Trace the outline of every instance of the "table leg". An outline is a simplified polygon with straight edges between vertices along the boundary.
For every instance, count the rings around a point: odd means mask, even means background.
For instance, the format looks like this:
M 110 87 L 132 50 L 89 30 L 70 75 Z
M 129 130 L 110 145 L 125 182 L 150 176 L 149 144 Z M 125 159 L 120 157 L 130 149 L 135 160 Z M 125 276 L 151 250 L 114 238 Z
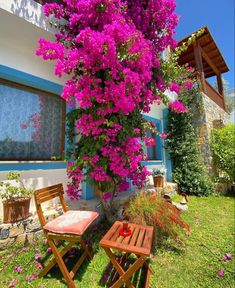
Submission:
M 129 256 L 130 254 L 131 253 L 126 253 L 121 257 L 119 262 L 121 266 L 122 266 L 122 265 L 126 260 Z M 112 283 L 114 283 L 118 280 L 119 274 L 116 270 L 112 278 Z
M 112 251 L 108 248 L 103 247 L 103 248 L 109 257 L 113 265 L 120 276 L 119 280 L 112 285 L 111 288 L 118 288 L 122 286 L 126 282 L 128 288 L 135 288 L 132 284 L 130 280 L 128 279 L 132 276 L 131 275 L 125 280 L 122 279 L 122 276 L 126 274 L 126 273 L 121 266 L 117 261 L 115 255 L 111 252 Z M 116 284 L 121 278 L 121 282 L 118 285 Z
M 138 258 L 134 263 L 127 271 L 120 275 L 120 277 L 117 282 L 115 282 L 111 288 L 117 288 L 121 287 L 124 283 L 127 283 L 128 286 L 128 281 L 135 272 L 144 264 L 145 260 L 146 259 L 142 256 Z M 131 287 L 133 287 L 132 285 Z

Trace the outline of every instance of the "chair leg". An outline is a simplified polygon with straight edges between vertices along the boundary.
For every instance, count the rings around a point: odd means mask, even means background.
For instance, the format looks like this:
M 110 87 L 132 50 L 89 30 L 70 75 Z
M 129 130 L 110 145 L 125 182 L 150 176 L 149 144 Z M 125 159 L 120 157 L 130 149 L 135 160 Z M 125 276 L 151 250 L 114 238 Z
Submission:
M 54 258 L 49 261 L 49 262 L 40 273 L 38 276 L 40 278 L 44 276 L 53 268 L 56 263 L 57 263 L 55 258 Z M 71 243 L 70 243 L 59 252 L 62 257 L 71 249 L 74 244 L 72 241 Z
M 73 279 L 80 266 L 82 265 L 87 256 L 86 252 L 84 251 L 83 253 L 78 260 L 70 272 L 70 274 L 69 272 L 71 278 Z
M 76 288 L 76 287 L 71 277 L 69 272 L 68 272 L 67 268 L 64 263 L 63 259 L 58 250 L 56 246 L 53 241 L 53 240 L 48 239 L 48 243 L 51 248 L 54 255 L 57 263 L 66 281 L 69 288 Z
M 92 258 L 91 252 L 89 251 L 88 246 L 87 246 L 81 236 L 80 243 L 82 247 L 86 253 L 89 259 L 91 260 Z

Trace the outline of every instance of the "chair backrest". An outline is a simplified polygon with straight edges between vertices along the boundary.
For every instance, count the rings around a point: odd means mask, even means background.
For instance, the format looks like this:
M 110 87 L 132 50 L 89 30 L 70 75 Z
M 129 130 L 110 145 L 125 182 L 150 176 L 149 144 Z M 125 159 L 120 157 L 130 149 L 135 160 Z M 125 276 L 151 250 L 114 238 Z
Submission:
M 48 201 L 53 199 L 57 197 L 59 197 L 62 207 L 64 212 L 68 211 L 68 208 L 65 202 L 63 194 L 64 194 L 64 191 L 62 183 L 58 184 L 35 190 L 34 195 L 36 208 L 38 216 L 40 222 L 42 227 L 46 224 L 46 220 L 43 214 L 43 212 L 41 204 Z

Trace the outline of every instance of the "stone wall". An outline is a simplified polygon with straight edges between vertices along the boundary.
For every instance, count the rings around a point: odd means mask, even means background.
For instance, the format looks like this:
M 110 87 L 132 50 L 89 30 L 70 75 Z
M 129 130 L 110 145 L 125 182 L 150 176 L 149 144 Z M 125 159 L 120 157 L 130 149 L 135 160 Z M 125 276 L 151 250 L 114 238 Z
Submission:
M 202 99 L 202 110 L 195 119 L 194 124 L 197 133 L 198 141 L 199 148 L 202 156 L 203 161 L 209 173 L 213 173 L 212 156 L 211 157 L 210 143 L 211 129 L 222 127 L 228 123 L 229 123 L 229 116 L 227 112 L 226 112 L 213 101 L 209 97 L 203 93 L 201 93 Z
M 35 241 L 42 239 L 44 236 L 39 220 L 36 214 L 27 219 L 10 224 L 0 223 L 0 251 L 5 249 L 9 247 L 13 244 L 22 244 L 27 245 L 28 243 L 32 243 L 33 239 Z M 57 210 L 49 210 L 45 212 L 45 217 L 47 221 L 51 220 L 58 216 L 58 215 L 62 213 L 62 209 L 58 208 Z

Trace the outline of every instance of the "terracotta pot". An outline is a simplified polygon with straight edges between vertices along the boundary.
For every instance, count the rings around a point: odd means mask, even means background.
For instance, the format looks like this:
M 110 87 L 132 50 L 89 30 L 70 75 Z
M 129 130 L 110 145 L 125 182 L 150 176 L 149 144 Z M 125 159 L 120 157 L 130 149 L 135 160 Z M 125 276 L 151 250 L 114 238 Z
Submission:
M 153 176 L 154 186 L 155 187 L 163 187 L 164 183 L 164 177 L 160 176 Z
M 3 201 L 3 209 L 4 215 L 3 222 L 6 223 L 13 223 L 17 221 L 23 220 L 31 216 L 31 213 L 29 212 L 30 202 L 30 198 L 19 198 L 19 199 Z

